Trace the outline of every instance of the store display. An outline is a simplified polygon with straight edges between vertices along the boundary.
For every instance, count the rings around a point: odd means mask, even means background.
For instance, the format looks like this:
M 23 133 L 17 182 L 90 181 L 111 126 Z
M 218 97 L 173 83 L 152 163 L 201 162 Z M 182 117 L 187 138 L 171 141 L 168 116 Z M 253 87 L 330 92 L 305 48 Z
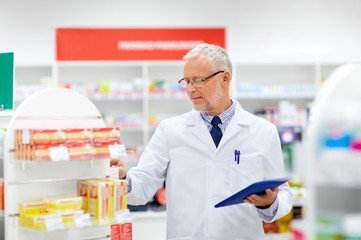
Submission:
M 55 230 L 52 225 L 58 220 L 61 222 L 57 222 L 57 229 L 69 229 L 76 228 L 74 217 L 76 215 L 83 215 L 84 211 L 81 209 L 82 205 L 82 198 L 74 196 L 55 196 L 51 197 L 46 197 L 42 200 L 38 201 L 33 201 L 23 202 L 19 203 L 20 224 L 22 227 L 29 228 L 33 229 L 37 231 L 47 232 Z
M 84 96 L 72 90 L 52 88 L 36 93 L 24 101 L 16 110 L 9 123 L 4 150 L 4 159 L 5 211 L 4 215 L 5 231 L 5 239 L 36 239 L 43 238 L 68 239 L 68 229 L 77 236 L 87 239 L 100 239 L 110 235 L 110 224 L 117 224 L 118 220 L 114 216 L 102 225 L 98 226 L 90 213 L 84 212 L 82 195 L 76 196 L 77 192 L 78 180 L 94 180 L 111 183 L 116 186 L 115 182 L 106 178 L 110 173 L 110 158 L 121 154 L 126 153 L 125 147 L 121 148 L 119 128 L 107 128 L 97 108 Z M 103 202 L 109 205 L 108 216 L 119 211 L 114 209 L 126 208 L 126 198 L 124 194 L 125 183 L 121 187 L 114 188 L 108 196 L 108 202 Z M 43 145 L 43 153 L 48 151 L 47 155 L 52 161 L 42 162 L 28 152 L 31 148 L 40 150 Z M 110 148 L 101 159 L 97 158 L 94 149 L 94 144 L 101 144 Z M 42 201 L 45 205 L 45 209 L 29 205 L 29 200 Z M 66 161 L 65 152 L 70 160 L 81 159 L 81 161 Z M 93 205 L 87 205 L 88 211 Z M 37 231 L 30 231 L 26 228 L 30 228 Z M 91 151 L 84 151 L 89 147 Z M 53 151 L 55 147 L 55 157 Z M 117 206 L 115 200 L 118 199 Z M 96 231 L 92 228 L 96 227 Z
M 78 182 L 79 196 L 53 196 L 45 197 L 41 200 L 21 202 L 19 204 L 19 224 L 24 227 L 33 229 L 39 231 L 52 231 L 53 229 L 48 225 L 47 221 L 51 221 L 60 217 L 62 220 L 63 229 L 70 229 L 79 227 L 76 222 L 75 218 L 85 214 L 89 214 L 89 224 L 87 225 L 94 226 L 100 224 L 104 224 L 119 223 L 116 214 L 123 214 L 119 212 L 127 209 L 127 181 L 123 180 L 103 179 L 96 179 L 92 180 L 83 180 Z
M 307 165 L 310 171 L 308 176 L 311 181 L 308 181 L 307 186 L 311 200 L 307 215 L 307 237 L 311 239 L 315 238 L 320 239 L 359 239 L 357 235 L 353 236 L 345 231 L 344 224 L 350 213 L 358 213 L 361 211 L 359 203 L 360 195 L 360 159 L 358 147 L 360 129 L 360 115 L 358 110 L 361 102 L 360 93 L 360 88 L 361 66 L 359 63 L 350 63 L 339 67 L 334 71 L 326 81 L 316 100 L 312 111 L 307 144 L 309 155 Z M 353 218 L 352 222 L 357 224 L 357 220 Z
M 112 157 L 116 158 L 121 157 L 120 153 L 126 149 L 122 150 L 120 139 L 120 132 L 119 128 L 95 128 L 91 129 L 15 129 L 15 159 L 18 160 L 41 161 L 74 160 L 108 158 Z M 117 145 L 117 148 L 112 147 Z

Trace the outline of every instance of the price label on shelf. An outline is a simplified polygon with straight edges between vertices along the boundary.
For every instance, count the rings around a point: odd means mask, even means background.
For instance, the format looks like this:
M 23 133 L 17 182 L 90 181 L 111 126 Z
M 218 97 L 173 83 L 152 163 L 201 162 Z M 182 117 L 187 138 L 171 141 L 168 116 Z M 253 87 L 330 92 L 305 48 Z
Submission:
M 127 154 L 125 146 L 122 144 L 120 145 L 110 145 L 108 146 L 109 148 L 110 155 L 112 159 L 115 159 L 127 157 Z
M 62 218 L 63 217 L 57 216 L 53 217 L 49 217 L 45 218 L 45 222 L 46 230 L 49 232 L 57 230 L 64 230 L 64 226 Z
M 23 129 L 22 132 L 22 144 L 25 145 L 30 144 L 30 130 L 28 129 Z
M 123 209 L 125 210 L 116 211 L 114 212 L 116 221 L 118 224 L 129 223 L 127 222 L 132 222 L 132 221 L 129 209 Z
M 74 215 L 74 220 L 76 228 L 91 227 L 92 227 L 92 224 L 90 219 L 90 215 L 88 213 L 86 214 L 78 214 Z
M 51 159 L 53 161 L 66 161 L 70 160 L 68 150 L 66 147 L 61 146 L 59 147 L 49 147 L 50 160 Z

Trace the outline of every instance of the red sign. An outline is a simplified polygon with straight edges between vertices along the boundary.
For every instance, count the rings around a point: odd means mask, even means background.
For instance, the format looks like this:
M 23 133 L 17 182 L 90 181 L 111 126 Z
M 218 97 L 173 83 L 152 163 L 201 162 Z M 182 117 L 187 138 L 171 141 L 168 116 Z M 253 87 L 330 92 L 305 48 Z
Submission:
M 191 49 L 201 43 L 208 43 L 217 45 L 225 48 L 225 28 L 58 28 L 56 31 L 56 47 L 57 61 L 78 61 L 101 60 L 181 60 L 186 53 Z

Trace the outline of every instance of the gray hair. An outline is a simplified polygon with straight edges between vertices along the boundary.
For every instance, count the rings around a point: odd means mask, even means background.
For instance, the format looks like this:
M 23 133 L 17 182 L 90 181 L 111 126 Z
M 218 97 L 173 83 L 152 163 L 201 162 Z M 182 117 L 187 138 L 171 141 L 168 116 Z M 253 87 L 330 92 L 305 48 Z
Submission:
M 205 43 L 202 43 L 197 46 L 189 51 L 183 58 L 185 60 L 201 55 L 205 57 L 212 66 L 215 65 L 219 65 L 222 69 L 220 70 L 227 70 L 229 71 L 231 76 L 232 76 L 232 64 L 226 50 L 218 46 Z

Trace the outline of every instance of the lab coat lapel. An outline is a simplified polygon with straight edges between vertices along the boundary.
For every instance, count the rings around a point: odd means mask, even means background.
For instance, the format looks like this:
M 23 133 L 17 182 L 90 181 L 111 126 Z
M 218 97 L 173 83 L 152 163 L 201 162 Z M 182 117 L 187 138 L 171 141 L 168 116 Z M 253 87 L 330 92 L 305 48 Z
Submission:
M 250 121 L 248 113 L 240 106 L 237 101 L 236 109 L 235 113 L 232 119 L 226 129 L 219 144 L 218 149 L 222 148 L 223 145 L 227 143 L 228 140 L 232 139 L 234 135 L 239 134 L 244 128 L 248 128 L 250 124 Z
M 203 119 L 198 111 L 194 110 L 193 110 L 188 117 L 186 124 L 187 126 L 192 128 L 191 131 L 194 137 L 195 137 L 201 141 L 206 145 L 213 151 L 217 150 L 216 149 L 215 145 L 209 131 L 208 130 L 206 125 L 205 124 Z

